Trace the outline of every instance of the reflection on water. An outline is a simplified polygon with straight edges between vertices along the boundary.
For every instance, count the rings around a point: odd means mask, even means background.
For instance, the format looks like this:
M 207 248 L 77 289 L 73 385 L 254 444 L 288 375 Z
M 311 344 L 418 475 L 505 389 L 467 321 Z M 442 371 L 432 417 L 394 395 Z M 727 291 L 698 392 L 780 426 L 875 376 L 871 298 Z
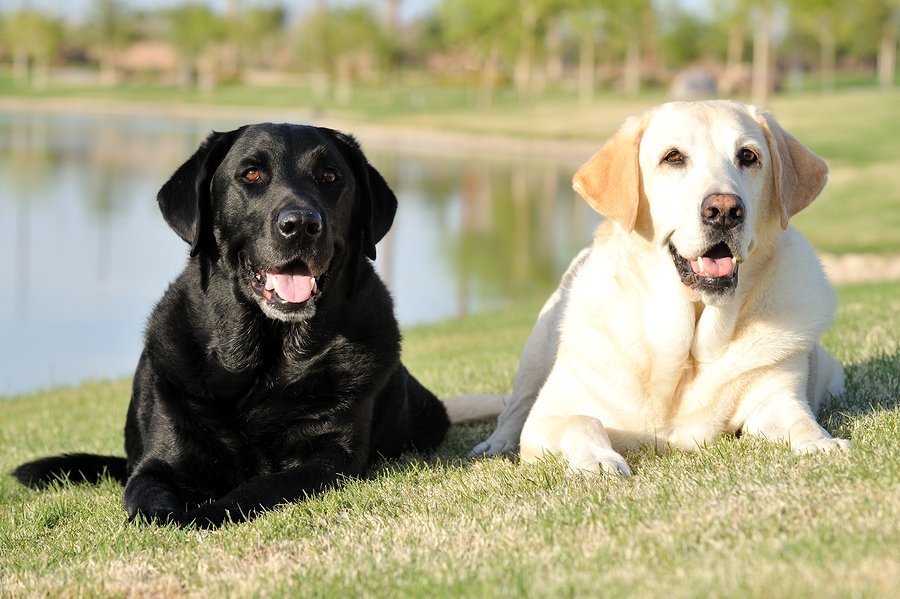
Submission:
M 186 260 L 187 246 L 165 225 L 155 204 L 155 192 L 211 129 L 229 129 L 241 123 L 51 115 L 0 115 L 0 251 L 2 255 L 0 298 L 0 395 L 9 395 L 90 378 L 127 376 L 133 369 L 140 351 L 142 330 L 148 312 Z M 570 190 L 575 164 L 537 163 L 510 164 L 473 157 L 421 158 L 367 147 L 367 155 L 396 191 L 400 206 L 392 231 L 379 245 L 376 265 L 393 293 L 402 325 L 411 325 L 503 306 L 507 302 L 549 293 L 573 255 L 588 242 L 598 217 Z

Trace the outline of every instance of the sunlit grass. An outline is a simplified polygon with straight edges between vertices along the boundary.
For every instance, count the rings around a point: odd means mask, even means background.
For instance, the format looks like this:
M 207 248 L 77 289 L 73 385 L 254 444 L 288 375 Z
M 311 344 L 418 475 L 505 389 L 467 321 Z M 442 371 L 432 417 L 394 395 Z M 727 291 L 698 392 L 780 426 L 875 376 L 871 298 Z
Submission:
M 0 596 L 275 597 L 598 597 L 813 597 L 890 596 L 900 585 L 900 410 L 900 283 L 841 286 L 839 316 L 822 341 L 847 366 L 849 389 L 821 417 L 831 431 L 852 437 L 854 447 L 848 455 L 793 456 L 785 447 L 749 438 L 724 438 L 698 453 L 658 456 L 648 449 L 628 455 L 635 477 L 568 477 L 558 463 L 523 465 L 503 459 L 468 461 L 466 451 L 490 432 L 490 424 L 455 428 L 435 456 L 410 456 L 375 466 L 367 477 L 301 503 L 279 508 L 250 523 L 204 532 L 126 525 L 120 503 L 122 488 L 111 482 L 83 487 L 57 485 L 44 492 L 27 491 L 5 473 L 0 479 Z M 418 379 L 441 394 L 465 391 L 500 392 L 509 390 L 520 351 L 540 307 L 538 303 L 405 331 L 404 360 Z M 128 383 L 95 383 L 0 402 L 0 471 L 6 473 L 23 460 L 67 449 L 122 453 L 121 430 L 128 398 Z
M 810 148 L 825 158 L 830 169 L 828 186 L 812 206 L 795 217 L 794 223 L 810 240 L 818 250 L 832 253 L 861 252 L 900 254 L 900 125 L 900 93 L 864 93 L 856 91 L 824 96 L 809 94 L 798 96 L 778 96 L 773 100 L 771 108 L 785 128 Z

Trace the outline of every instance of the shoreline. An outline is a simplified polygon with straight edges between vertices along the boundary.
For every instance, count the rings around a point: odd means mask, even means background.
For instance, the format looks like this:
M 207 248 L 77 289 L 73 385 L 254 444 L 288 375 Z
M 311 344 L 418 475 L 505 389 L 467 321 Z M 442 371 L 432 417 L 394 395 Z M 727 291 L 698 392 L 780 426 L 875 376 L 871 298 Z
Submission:
M 147 117 L 211 122 L 231 121 L 235 124 L 251 122 L 296 122 L 328 127 L 352 133 L 364 147 L 382 150 L 388 149 L 402 155 L 443 157 L 465 155 L 492 161 L 520 160 L 550 162 L 576 168 L 588 160 L 600 147 L 604 140 L 592 141 L 510 136 L 490 133 L 482 134 L 436 130 L 432 128 L 397 125 L 367 125 L 355 120 L 327 116 L 308 109 L 267 108 L 177 103 L 154 103 L 99 99 L 21 98 L 0 96 L 0 112 L 23 114 L 74 114 L 97 117 Z M 900 281 L 900 254 L 849 254 L 818 254 L 829 279 L 833 284 Z
M 412 154 L 438 157 L 463 154 L 491 160 L 507 160 L 511 158 L 546 161 L 577 167 L 586 162 L 600 147 L 605 139 L 594 141 L 531 137 L 520 137 L 492 133 L 478 134 L 404 125 L 385 125 L 369 124 L 339 116 L 331 116 L 308 109 L 262 108 L 200 104 L 157 104 L 116 100 L 52 99 L 0 97 L 0 112 L 23 114 L 75 114 L 98 117 L 147 117 L 214 122 L 230 121 L 235 125 L 255 122 L 292 122 L 327 127 L 353 134 L 365 148 L 389 149 L 400 154 Z

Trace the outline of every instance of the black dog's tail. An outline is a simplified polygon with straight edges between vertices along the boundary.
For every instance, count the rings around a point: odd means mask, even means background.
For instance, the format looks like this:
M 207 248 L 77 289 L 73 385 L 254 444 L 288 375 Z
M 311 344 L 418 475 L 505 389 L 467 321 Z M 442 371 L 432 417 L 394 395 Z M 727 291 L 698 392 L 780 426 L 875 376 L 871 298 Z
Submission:
M 44 458 L 20 465 L 13 471 L 13 475 L 23 484 L 28 487 L 39 488 L 45 487 L 54 481 L 68 480 L 74 483 L 97 483 L 105 474 L 123 484 L 127 481 L 128 475 L 127 460 L 123 457 L 78 453 Z
M 412 375 L 408 375 L 407 382 L 407 391 L 410 398 L 415 397 L 418 401 L 410 402 L 411 410 L 412 443 L 418 451 L 428 451 L 437 447 L 443 440 L 446 433 L 450 426 L 450 420 L 443 404 L 437 397 L 418 382 Z

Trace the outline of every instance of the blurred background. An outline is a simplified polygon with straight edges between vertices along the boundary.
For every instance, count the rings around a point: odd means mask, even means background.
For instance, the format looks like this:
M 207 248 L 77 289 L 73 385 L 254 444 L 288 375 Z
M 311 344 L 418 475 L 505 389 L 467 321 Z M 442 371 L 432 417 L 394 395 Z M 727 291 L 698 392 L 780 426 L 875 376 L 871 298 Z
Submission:
M 0 367 L 0 397 L 86 380 L 130 375 L 139 354 L 144 319 L 186 259 L 186 246 L 162 221 L 155 204 L 156 191 L 208 133 L 262 120 L 312 123 L 353 132 L 399 196 L 400 208 L 393 230 L 380 245 L 376 265 L 394 295 L 401 324 L 406 327 L 547 297 L 574 253 L 588 244 L 599 217 L 570 189 L 571 176 L 627 116 L 668 100 L 727 97 L 773 109 L 781 124 L 829 162 L 831 181 L 820 199 L 794 221 L 821 254 L 836 282 L 900 277 L 900 94 L 895 90 L 900 0 L 404 0 L 271 2 L 266 0 L 0 0 Z

